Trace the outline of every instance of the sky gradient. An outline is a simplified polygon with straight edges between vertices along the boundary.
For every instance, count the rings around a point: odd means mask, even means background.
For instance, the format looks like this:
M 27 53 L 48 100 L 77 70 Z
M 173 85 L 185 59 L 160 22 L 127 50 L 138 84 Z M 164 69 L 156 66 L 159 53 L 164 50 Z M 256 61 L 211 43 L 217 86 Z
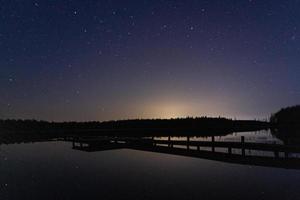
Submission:
M 133 118 L 163 118 L 193 116 L 221 116 L 244 119 L 265 118 L 282 107 L 298 104 L 300 100 L 300 0 L 227 0 L 189 0 L 185 1 L 167 0 L 133 0 L 129 1 L 119 0 L 86 0 L 0 0 L 0 118 L 18 118 L 66 121 L 111 120 Z

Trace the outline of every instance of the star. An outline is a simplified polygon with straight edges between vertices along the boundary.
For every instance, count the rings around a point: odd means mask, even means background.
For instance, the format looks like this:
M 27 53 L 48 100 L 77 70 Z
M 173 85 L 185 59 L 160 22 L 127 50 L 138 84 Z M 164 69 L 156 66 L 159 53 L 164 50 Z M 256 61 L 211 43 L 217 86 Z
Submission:
M 292 41 L 296 40 L 296 35 L 292 35 L 291 38 Z

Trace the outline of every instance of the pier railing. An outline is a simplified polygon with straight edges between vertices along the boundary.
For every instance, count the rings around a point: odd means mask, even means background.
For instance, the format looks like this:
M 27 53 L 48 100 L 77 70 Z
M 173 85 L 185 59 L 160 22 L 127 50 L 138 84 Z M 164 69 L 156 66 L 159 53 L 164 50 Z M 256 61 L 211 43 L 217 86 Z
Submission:
M 269 166 L 288 168 L 300 168 L 300 146 L 276 144 L 245 142 L 245 137 L 242 136 L 240 142 L 215 141 L 213 136 L 210 141 L 201 141 L 191 140 L 189 136 L 182 140 L 172 140 L 171 136 L 166 139 L 146 138 L 128 138 L 112 137 L 90 138 L 73 138 L 72 142 L 73 144 L 73 149 L 90 152 L 124 148 L 131 149 L 155 152 L 201 158 L 220 161 L 254 165 Z M 258 152 L 255 154 L 252 152 Z

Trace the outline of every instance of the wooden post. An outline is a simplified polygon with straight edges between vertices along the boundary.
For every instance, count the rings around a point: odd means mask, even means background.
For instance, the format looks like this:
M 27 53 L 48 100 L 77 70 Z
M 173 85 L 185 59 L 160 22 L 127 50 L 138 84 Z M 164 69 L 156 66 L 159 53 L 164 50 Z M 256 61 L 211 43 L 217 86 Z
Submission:
M 228 147 L 228 153 L 231 154 L 232 154 L 232 148 L 230 147 Z
M 75 146 L 75 139 L 73 138 L 72 143 L 73 149 Z
M 198 144 L 197 149 L 199 152 L 200 150 L 200 146 Z
M 214 142 L 215 144 L 215 139 L 213 135 L 211 138 L 212 146 L 212 152 L 215 152 L 215 145 Z
M 241 136 L 241 141 L 244 145 L 245 139 L 245 137 L 243 136 Z
M 151 139 L 152 139 L 151 142 L 154 147 L 155 145 L 154 136 L 152 136 Z
M 279 153 L 276 149 L 274 152 L 274 154 L 275 158 L 279 158 Z
M 242 155 L 245 156 L 245 146 L 244 148 L 245 141 L 245 137 L 243 136 L 241 136 L 242 152 Z
M 168 138 L 168 147 L 171 147 L 171 139 L 169 135 Z
M 190 138 L 191 137 L 187 136 L 187 149 L 189 149 Z

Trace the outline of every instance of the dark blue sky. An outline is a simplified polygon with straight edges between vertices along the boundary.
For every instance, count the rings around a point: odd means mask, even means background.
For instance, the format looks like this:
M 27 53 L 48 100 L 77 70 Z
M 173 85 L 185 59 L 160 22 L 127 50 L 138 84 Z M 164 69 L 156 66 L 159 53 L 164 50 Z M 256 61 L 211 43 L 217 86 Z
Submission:
M 0 0 L 0 118 L 31 118 L 60 121 L 65 120 L 103 120 L 133 118 L 163 118 L 189 116 L 221 116 L 241 118 L 265 118 L 282 107 L 300 103 L 300 0 L 227 0 L 189 0 L 185 1 L 149 0 L 114 1 L 80 0 Z

